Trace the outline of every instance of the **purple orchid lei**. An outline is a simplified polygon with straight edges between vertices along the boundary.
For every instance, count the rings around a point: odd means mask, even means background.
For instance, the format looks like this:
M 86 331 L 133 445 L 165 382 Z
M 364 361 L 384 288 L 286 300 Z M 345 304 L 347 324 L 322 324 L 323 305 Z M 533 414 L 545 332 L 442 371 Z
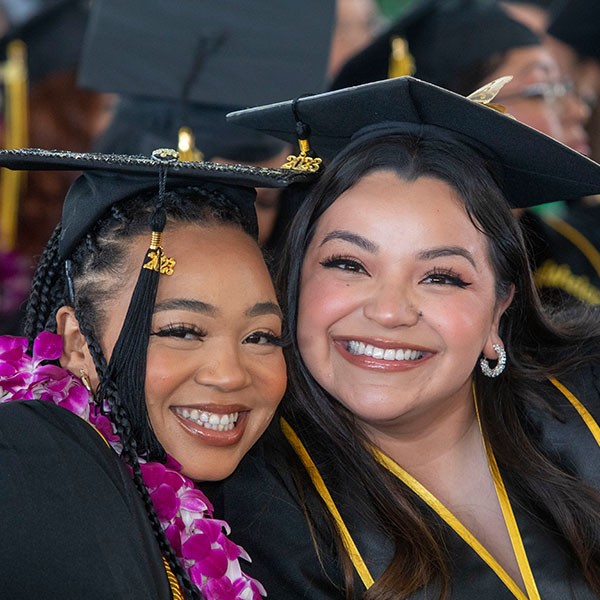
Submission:
M 239 559 L 251 561 L 246 552 L 228 538 L 230 528 L 226 522 L 212 518 L 213 505 L 191 480 L 180 473 L 180 465 L 170 456 L 165 464 L 141 461 L 142 475 L 163 528 L 177 556 L 207 600 L 260 600 L 266 593 L 261 583 L 242 572 Z M 57 360 L 62 354 L 62 340 L 60 336 L 49 332 L 41 332 L 34 342 L 32 356 L 27 354 L 27 338 L 0 335 L 0 403 L 18 400 L 37 400 L 50 401 L 72 412 L 91 424 L 100 432 L 115 451 L 120 454 L 122 447 L 111 421 L 103 414 L 79 379 L 66 369 L 46 362 Z

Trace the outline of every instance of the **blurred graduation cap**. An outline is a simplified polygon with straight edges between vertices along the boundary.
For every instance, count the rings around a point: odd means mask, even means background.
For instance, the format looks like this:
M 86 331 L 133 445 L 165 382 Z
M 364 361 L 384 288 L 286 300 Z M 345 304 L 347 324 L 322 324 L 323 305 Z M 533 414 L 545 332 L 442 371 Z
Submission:
M 270 136 L 251 131 L 227 122 L 225 116 L 232 108 L 216 106 L 189 104 L 183 107 L 177 102 L 147 98 L 133 98 L 123 97 L 119 101 L 110 124 L 94 143 L 94 150 L 103 153 L 132 154 L 149 155 L 156 147 L 173 146 L 178 145 L 182 125 L 193 135 L 193 142 L 204 160 L 219 158 L 241 163 L 259 163 L 277 156 L 287 147 L 286 143 Z
M 335 12 L 335 1 L 305 0 L 301 2 L 290 0 L 224 0 L 217 2 L 206 0 L 178 0 L 176 7 L 171 2 L 143 0 L 96 0 L 92 8 L 80 69 L 80 84 L 102 91 L 204 104 L 241 107 L 276 101 L 283 92 L 289 96 L 322 91 Z
M 331 89 L 339 89 L 398 76 L 411 75 L 448 89 L 455 89 L 455 82 L 462 74 L 486 60 L 513 48 L 541 44 L 539 38 L 525 26 L 509 17 L 496 0 L 417 0 L 405 14 L 364 49 L 348 60 L 331 83 Z
M 600 0 L 559 0 L 551 9 L 551 21 L 548 29 L 548 33 L 570 46 L 580 55 L 600 60 Z
M 317 155 L 325 159 L 331 159 L 341 153 L 350 153 L 355 145 L 369 137 L 378 137 L 393 133 L 452 140 L 472 147 L 489 162 L 499 168 L 501 176 L 500 186 L 512 207 L 517 208 L 594 194 L 600 192 L 600 165 L 536 130 L 488 106 L 501 85 L 501 81 L 475 92 L 468 98 L 411 77 L 401 77 L 231 113 L 228 117 L 231 121 L 289 141 L 294 141 L 299 121 L 310 129 L 310 146 Z
M 246 162 L 258 162 L 279 154 L 285 146 L 271 139 L 257 135 L 253 140 L 246 132 L 226 123 L 225 116 L 227 110 L 271 102 L 282 98 L 325 90 L 327 62 L 335 15 L 335 1 L 309 0 L 300 3 L 293 0 L 225 0 L 217 3 L 206 0 L 178 0 L 176 8 L 169 2 L 144 0 L 97 0 L 93 6 L 79 73 L 80 85 L 102 91 L 117 93 L 124 97 L 116 111 L 113 122 L 95 147 L 101 151 L 145 153 L 159 145 L 173 146 L 178 140 L 179 129 L 184 125 L 189 128 L 204 159 L 216 157 Z
M 0 166 L 15 170 L 69 170 L 82 172 L 68 191 L 63 206 L 62 229 L 60 244 L 60 254 L 63 259 L 67 258 L 75 246 L 113 204 L 142 192 L 153 190 L 159 191 L 160 178 L 164 177 L 165 189 L 196 185 L 213 189 L 218 188 L 239 205 L 246 220 L 257 235 L 256 213 L 254 209 L 255 187 L 285 187 L 293 183 L 306 181 L 312 178 L 310 174 L 281 169 L 272 169 L 242 165 L 232 165 L 207 162 L 189 162 L 177 160 L 177 152 L 167 149 L 156 150 L 151 157 L 44 150 L 40 149 L 16 149 L 12 150 L 0 150 Z
M 77 68 L 89 13 L 88 2 L 81 0 L 55 0 L 44 3 L 43 7 L 27 20 L 12 28 L 0 39 L 0 55 L 5 59 L 8 46 L 13 40 L 20 40 L 25 43 L 26 50 L 28 77 L 31 84 L 35 84 L 53 73 Z

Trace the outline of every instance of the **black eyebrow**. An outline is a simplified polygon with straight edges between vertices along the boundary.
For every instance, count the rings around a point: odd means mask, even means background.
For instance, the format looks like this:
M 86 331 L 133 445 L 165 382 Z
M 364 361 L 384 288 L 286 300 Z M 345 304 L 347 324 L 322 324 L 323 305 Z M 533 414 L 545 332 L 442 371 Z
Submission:
M 359 247 L 364 250 L 374 254 L 379 253 L 379 246 L 373 242 L 364 237 L 346 230 L 334 230 L 326 235 L 319 246 L 322 246 L 326 243 L 332 240 L 343 240 Z
M 283 314 L 279 306 L 274 302 L 269 301 L 257 303 L 246 311 L 245 315 L 249 317 L 253 317 L 273 314 L 277 316 L 283 320 Z
M 186 310 L 205 314 L 212 317 L 218 316 L 219 312 L 218 308 L 211 304 L 197 300 L 187 299 L 170 299 L 156 304 L 154 312 L 158 312 L 170 310 Z M 283 315 L 279 306 L 275 302 L 267 301 L 257 303 L 245 311 L 245 316 L 252 317 L 273 314 L 283 320 Z
M 159 312 L 169 310 L 186 310 L 206 314 L 210 316 L 216 316 L 218 312 L 217 308 L 213 305 L 198 300 L 186 299 L 171 299 L 156 304 L 155 307 L 154 312 Z
M 420 251 L 417 257 L 422 260 L 429 260 L 444 256 L 452 256 L 456 255 L 461 256 L 468 260 L 476 270 L 477 267 L 472 255 L 469 251 L 462 247 L 458 246 L 443 246 Z

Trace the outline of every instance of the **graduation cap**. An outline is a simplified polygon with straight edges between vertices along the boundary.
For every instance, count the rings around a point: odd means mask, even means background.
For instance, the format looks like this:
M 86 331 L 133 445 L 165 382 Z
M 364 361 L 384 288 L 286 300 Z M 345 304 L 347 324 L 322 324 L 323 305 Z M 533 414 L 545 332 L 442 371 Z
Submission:
M 276 0 L 244 0 L 213 2 L 206 0 L 178 0 L 176 7 L 171 2 L 142 0 L 94 0 L 84 46 L 79 75 L 81 85 L 101 91 L 209 105 L 243 107 L 273 102 L 279 98 L 323 91 L 325 84 L 325 75 L 335 15 L 335 2 L 319 0 Z
M 548 33 L 570 46 L 580 55 L 600 60 L 600 2 L 596 0 L 564 0 L 551 8 L 551 23 L 548 28 Z
M 155 148 L 173 145 L 178 141 L 183 123 L 193 133 L 195 145 L 200 152 L 204 160 L 211 160 L 218 157 L 240 163 L 259 163 L 276 156 L 282 152 L 287 145 L 282 141 L 227 122 L 226 115 L 231 109 L 226 107 L 192 104 L 186 105 L 184 111 L 178 102 L 149 98 L 129 98 L 125 97 L 120 99 L 110 123 L 94 144 L 94 150 L 103 153 L 132 154 L 149 155 Z
M 164 179 L 165 189 L 196 185 L 212 189 L 221 188 L 240 208 L 251 229 L 257 234 L 256 214 L 254 209 L 255 187 L 286 187 L 292 183 L 309 181 L 311 174 L 281 169 L 274 169 L 240 165 L 232 165 L 209 162 L 187 162 L 177 160 L 177 152 L 167 149 L 156 150 L 152 157 L 57 151 L 38 149 L 16 149 L 12 150 L 0 150 L 0 166 L 15 170 L 69 170 L 82 172 L 69 189 L 64 201 L 60 247 L 60 257 L 65 260 L 77 244 L 113 204 L 147 190 L 159 190 L 160 179 Z
M 78 64 L 89 12 L 88 2 L 81 0 L 55 0 L 36 13 L 27 20 L 12 28 L 0 39 L 0 55 L 6 56 L 8 45 L 15 40 L 20 40 L 25 43 L 29 81 L 34 84 L 42 80 L 49 75 L 61 71 L 75 69 Z
M 516 47 L 537 45 L 541 43 L 538 37 L 524 25 L 510 18 L 495 0 L 418 0 L 403 16 L 375 39 L 372 43 L 348 60 L 331 83 L 331 89 L 338 89 L 385 79 L 391 76 L 413 75 L 418 78 L 448 89 L 455 89 L 455 80 L 462 74 L 484 61 Z M 402 70 L 403 57 L 408 52 L 414 68 Z
M 395 133 L 451 140 L 468 145 L 499 169 L 502 179 L 499 183 L 509 203 L 515 208 L 561 200 L 575 199 L 600 192 L 600 165 L 564 145 L 507 115 L 485 105 L 491 102 L 500 85 L 495 84 L 472 94 L 469 99 L 429 83 L 410 77 L 400 77 L 232 113 L 228 117 L 231 121 L 293 142 L 299 120 L 310 130 L 310 146 L 318 156 L 329 160 L 341 153 L 350 153 L 355 145 L 370 137 L 377 137 Z
M 94 146 L 99 152 L 147 154 L 157 147 L 179 145 L 183 156 L 183 144 L 191 148 L 184 157 L 209 159 L 220 157 L 231 161 L 258 163 L 281 154 L 284 144 L 266 136 L 254 135 L 226 122 L 225 112 L 305 93 L 315 93 L 325 90 L 327 62 L 335 15 L 335 2 L 312 0 L 300 3 L 290 0 L 244 0 L 218 2 L 179 0 L 176 9 L 169 3 L 144 0 L 97 0 L 93 6 L 79 73 L 81 86 L 119 94 L 122 98 L 115 111 L 111 124 Z

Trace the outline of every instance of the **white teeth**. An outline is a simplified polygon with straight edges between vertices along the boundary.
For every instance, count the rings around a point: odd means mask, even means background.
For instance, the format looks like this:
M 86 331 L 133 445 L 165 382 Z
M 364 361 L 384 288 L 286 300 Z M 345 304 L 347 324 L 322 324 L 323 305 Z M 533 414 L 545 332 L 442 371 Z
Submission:
M 375 347 L 373 348 L 372 357 L 374 357 L 372 358 L 383 359 L 385 352 L 385 350 L 381 348 Z
M 348 341 L 347 350 L 354 355 L 360 355 L 371 356 L 377 359 L 382 359 L 388 361 L 399 361 L 416 360 L 422 357 L 423 353 L 419 351 L 407 349 L 385 349 L 381 348 L 355 340 Z
M 174 407 L 174 412 L 178 415 L 199 425 L 207 429 L 218 431 L 229 431 L 234 428 L 239 416 L 238 412 L 226 414 L 219 414 L 193 409 Z

